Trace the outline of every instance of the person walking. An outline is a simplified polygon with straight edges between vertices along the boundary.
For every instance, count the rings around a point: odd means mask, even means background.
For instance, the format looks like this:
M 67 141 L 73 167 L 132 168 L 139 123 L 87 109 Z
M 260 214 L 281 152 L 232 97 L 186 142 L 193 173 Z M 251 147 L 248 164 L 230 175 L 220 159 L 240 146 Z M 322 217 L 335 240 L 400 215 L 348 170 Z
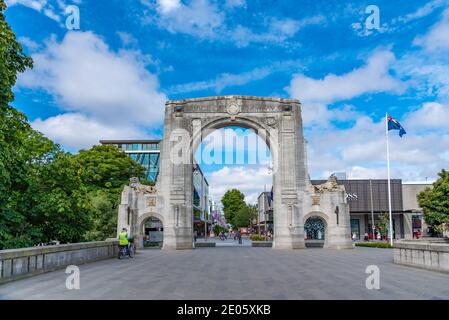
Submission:
M 195 229 L 193 236 L 194 236 L 194 242 L 196 242 L 197 241 L 198 233 Z
M 239 230 L 237 230 L 236 236 L 238 240 L 238 243 L 241 244 L 242 244 L 242 236 Z

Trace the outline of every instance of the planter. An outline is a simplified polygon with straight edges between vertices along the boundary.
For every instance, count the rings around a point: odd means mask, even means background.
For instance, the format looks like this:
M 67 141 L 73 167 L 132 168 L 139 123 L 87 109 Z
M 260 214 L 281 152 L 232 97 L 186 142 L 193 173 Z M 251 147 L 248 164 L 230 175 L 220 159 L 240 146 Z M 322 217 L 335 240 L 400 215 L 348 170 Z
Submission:
M 199 243 L 195 243 L 195 248 L 206 247 L 215 247 L 216 245 L 216 243 L 214 242 L 197 242 Z
M 252 241 L 252 247 L 272 247 L 272 241 Z

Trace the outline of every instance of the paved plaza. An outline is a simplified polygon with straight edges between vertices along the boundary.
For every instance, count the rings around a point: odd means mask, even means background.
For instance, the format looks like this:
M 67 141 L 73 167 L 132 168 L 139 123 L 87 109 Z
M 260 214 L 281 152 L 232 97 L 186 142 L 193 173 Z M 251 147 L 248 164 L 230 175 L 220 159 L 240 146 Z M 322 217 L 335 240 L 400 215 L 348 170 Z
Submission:
M 0 286 L 0 299 L 7 299 L 449 299 L 449 275 L 441 273 L 401 266 L 393 264 L 393 251 L 387 249 L 359 248 L 343 250 L 314 249 L 294 250 L 276 250 L 265 248 L 224 246 L 213 248 L 202 248 L 193 250 L 165 251 L 154 249 L 140 251 L 133 259 L 110 259 L 80 266 L 80 290 L 67 290 L 65 286 L 67 274 L 61 270 L 5 284 Z M 368 290 L 365 285 L 366 277 L 365 270 L 368 265 L 377 265 L 380 269 L 381 290 Z

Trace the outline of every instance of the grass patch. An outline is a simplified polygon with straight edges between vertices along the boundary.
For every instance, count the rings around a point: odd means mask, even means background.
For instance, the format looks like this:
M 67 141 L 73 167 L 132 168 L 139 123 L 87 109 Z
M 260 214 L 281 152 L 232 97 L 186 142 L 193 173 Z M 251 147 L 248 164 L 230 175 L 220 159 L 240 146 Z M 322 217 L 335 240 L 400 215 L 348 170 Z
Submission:
M 390 249 L 393 247 L 387 242 L 357 242 L 356 241 L 355 246 L 362 247 L 382 248 L 386 249 Z

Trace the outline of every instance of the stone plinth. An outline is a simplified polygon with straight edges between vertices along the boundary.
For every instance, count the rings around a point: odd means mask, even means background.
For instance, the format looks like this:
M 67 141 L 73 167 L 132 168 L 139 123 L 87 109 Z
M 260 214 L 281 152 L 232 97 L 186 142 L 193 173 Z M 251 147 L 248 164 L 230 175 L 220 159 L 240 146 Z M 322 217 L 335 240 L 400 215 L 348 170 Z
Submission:
M 442 239 L 440 240 L 427 241 L 425 240 L 402 240 L 394 242 L 394 263 L 443 272 L 449 272 L 449 242 Z

